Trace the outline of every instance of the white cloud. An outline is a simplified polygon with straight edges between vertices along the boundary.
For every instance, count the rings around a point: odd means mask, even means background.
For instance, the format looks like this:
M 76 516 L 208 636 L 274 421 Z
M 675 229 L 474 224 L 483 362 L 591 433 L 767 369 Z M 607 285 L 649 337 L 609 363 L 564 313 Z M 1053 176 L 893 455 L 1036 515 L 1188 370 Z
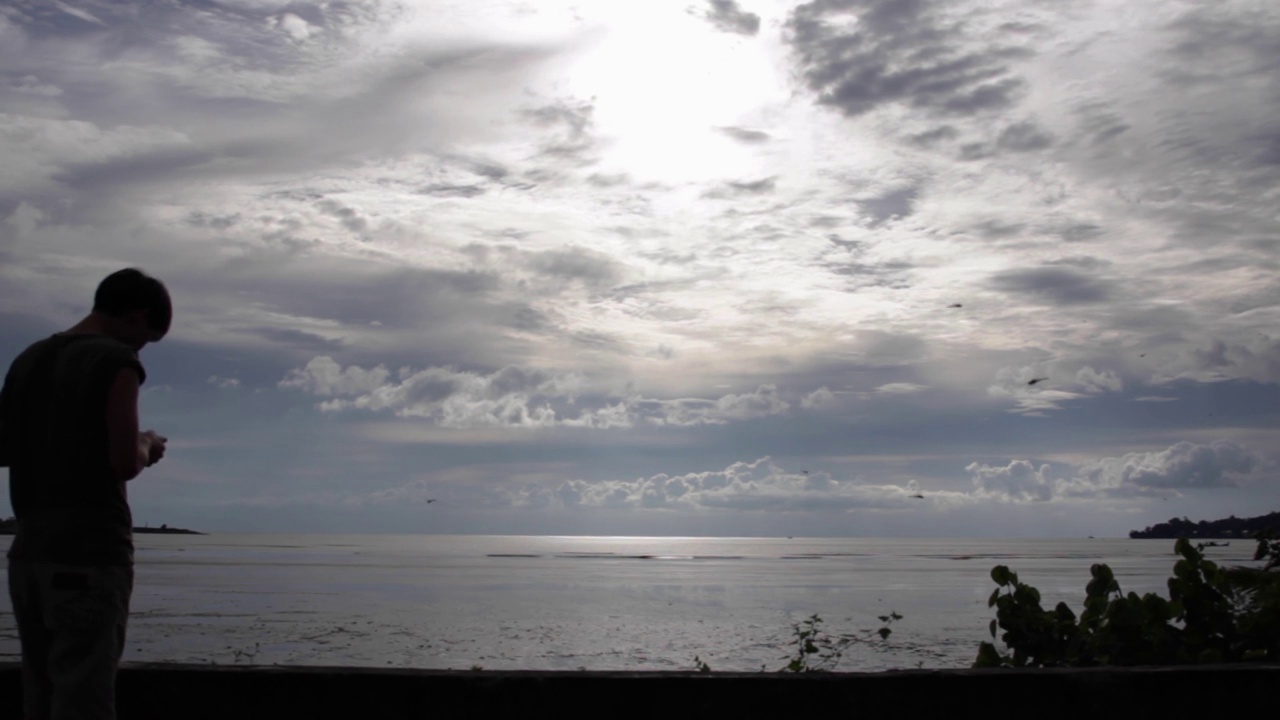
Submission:
M 1037 466 L 1026 460 L 1014 460 L 1004 467 L 995 467 L 975 462 L 966 467 L 978 492 L 1010 500 L 1035 501 L 1074 498 L 1115 498 L 1165 495 L 1179 491 L 1238 486 L 1261 478 L 1260 471 L 1270 466 L 1259 454 L 1234 443 L 1218 441 L 1208 444 L 1198 444 L 1182 441 L 1161 451 L 1128 453 L 1122 456 L 1097 459 L 1078 466 L 1072 474 L 1056 477 L 1048 463 Z
M 983 464 L 972 463 L 964 469 L 970 473 L 975 489 L 981 494 L 995 495 L 1014 500 L 1046 501 L 1052 499 L 1054 492 L 1054 482 L 1049 476 L 1050 469 L 1048 465 L 1034 466 L 1031 462 L 1024 460 L 1014 460 L 1004 467 L 994 467 Z
M 839 480 L 826 473 L 789 472 L 778 466 L 767 456 L 751 462 L 737 462 L 719 471 L 696 472 L 674 476 L 663 473 L 630 481 L 617 480 L 599 481 L 572 480 L 534 490 L 524 486 L 512 493 L 516 504 L 544 507 L 550 504 L 572 508 L 614 508 L 799 512 L 821 510 L 847 511 L 861 509 L 901 510 L 918 506 L 919 485 L 913 481 L 905 485 L 871 484 L 855 480 Z M 958 499 L 958 493 L 943 492 L 930 494 L 935 501 Z
M 647 399 L 637 394 L 581 397 L 586 379 L 579 373 L 554 373 L 511 366 L 486 374 L 437 367 L 415 370 L 404 366 L 394 374 L 383 365 L 367 369 L 354 365 L 344 368 L 329 356 L 314 357 L 305 367 L 291 369 L 277 386 L 327 398 L 317 406 L 325 412 L 356 410 L 391 412 L 402 417 L 430 419 L 445 427 L 585 427 L 603 429 L 631 427 L 639 422 L 660 426 L 694 426 L 748 420 L 787 412 L 791 408 L 773 385 L 764 385 L 749 393 L 726 394 L 716 399 Z
M 889 383 L 876 388 L 875 392 L 887 395 L 902 395 L 918 393 L 928 388 L 927 386 L 913 383 Z

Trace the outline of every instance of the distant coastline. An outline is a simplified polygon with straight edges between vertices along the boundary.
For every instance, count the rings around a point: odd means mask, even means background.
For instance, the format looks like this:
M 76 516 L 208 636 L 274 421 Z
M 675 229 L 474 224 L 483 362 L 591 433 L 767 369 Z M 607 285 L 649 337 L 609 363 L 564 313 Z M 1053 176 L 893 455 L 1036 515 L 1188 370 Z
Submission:
M 163 524 L 157 528 L 148 526 L 133 528 L 133 534 L 173 534 L 196 535 L 204 535 L 204 533 L 188 529 L 171 527 Z M 16 530 L 16 518 L 0 518 L 0 535 L 13 535 Z
M 1134 530 L 1129 533 L 1129 537 L 1135 539 L 1217 538 L 1251 538 L 1255 533 L 1266 530 L 1274 530 L 1280 533 L 1280 510 L 1266 515 L 1249 518 L 1238 518 L 1234 516 L 1224 519 L 1194 522 L 1185 518 L 1172 518 L 1167 522 L 1154 525 L 1141 530 Z

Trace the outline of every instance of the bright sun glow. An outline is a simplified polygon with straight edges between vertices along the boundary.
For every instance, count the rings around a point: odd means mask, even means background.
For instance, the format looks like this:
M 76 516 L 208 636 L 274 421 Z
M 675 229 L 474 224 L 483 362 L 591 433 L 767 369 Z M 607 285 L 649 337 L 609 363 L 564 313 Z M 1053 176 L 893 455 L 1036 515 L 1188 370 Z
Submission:
M 611 20 L 609 29 L 582 56 L 569 72 L 570 93 L 576 97 L 594 97 L 597 130 L 605 139 L 604 163 L 641 179 L 674 182 L 692 181 L 761 172 L 759 161 L 716 128 L 728 126 L 758 126 L 768 106 L 785 99 L 775 67 L 762 43 L 746 43 L 731 35 L 706 33 L 703 21 L 673 8 L 629 7 Z

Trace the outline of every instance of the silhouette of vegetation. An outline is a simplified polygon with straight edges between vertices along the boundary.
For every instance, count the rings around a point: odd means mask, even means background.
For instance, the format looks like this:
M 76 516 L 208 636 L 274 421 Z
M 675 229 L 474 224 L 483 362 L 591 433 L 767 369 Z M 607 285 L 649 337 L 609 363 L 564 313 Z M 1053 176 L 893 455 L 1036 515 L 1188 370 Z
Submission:
M 816 613 L 792 626 L 792 652 L 783 658 L 787 663 L 776 671 L 800 673 L 834 671 L 846 651 L 855 644 L 873 642 L 878 637 L 880 641 L 886 640 L 892 632 L 890 625 L 904 616 L 892 611 L 887 615 L 877 616 L 882 625 L 875 630 L 836 636 L 829 635 L 821 627 L 824 621 Z M 699 672 L 712 672 L 710 665 L 699 657 L 694 656 L 694 667 Z M 760 671 L 765 672 L 767 667 L 762 667 Z
M 993 640 L 1002 629 L 1000 638 L 1011 652 L 1001 653 L 992 642 L 981 643 L 974 667 L 1082 667 L 1106 665 L 1171 665 L 1280 660 L 1280 541 L 1276 533 L 1259 533 L 1254 559 L 1267 561 L 1262 568 L 1238 567 L 1224 568 L 1204 557 L 1204 544 L 1194 545 L 1186 538 L 1178 538 L 1174 548 L 1179 557 L 1168 582 L 1169 596 L 1124 594 L 1107 564 L 1093 564 L 1083 611 L 1079 617 L 1062 601 L 1051 610 L 1042 609 L 1040 593 L 1004 565 L 994 566 L 990 575 L 998 586 L 988 600 L 998 616 L 989 623 Z
M 1280 510 L 1267 515 L 1243 519 L 1232 516 L 1226 519 L 1193 522 L 1186 518 L 1172 518 L 1167 522 L 1148 527 L 1140 531 L 1134 530 L 1129 533 L 1129 537 L 1134 539 L 1221 538 L 1247 538 L 1256 537 L 1257 533 L 1269 531 L 1280 532 Z

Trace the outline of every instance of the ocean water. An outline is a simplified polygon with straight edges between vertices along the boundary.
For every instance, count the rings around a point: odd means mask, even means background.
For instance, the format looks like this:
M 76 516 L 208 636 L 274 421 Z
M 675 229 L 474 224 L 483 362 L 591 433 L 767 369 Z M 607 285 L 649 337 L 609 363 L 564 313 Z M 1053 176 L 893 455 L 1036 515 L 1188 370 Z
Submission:
M 1165 593 L 1173 562 L 1173 541 L 1113 539 L 803 539 L 231 534 L 198 536 L 137 536 L 136 576 L 125 661 L 484 669 L 690 670 L 697 655 L 715 670 L 776 670 L 787 663 L 793 624 L 817 613 L 825 633 L 858 637 L 839 663 L 840 671 L 969 666 L 994 614 L 987 606 L 991 566 L 1004 563 L 1041 591 L 1046 608 L 1064 600 L 1079 613 L 1091 563 L 1108 562 L 1125 591 Z M 0 659 L 18 659 L 19 646 L 8 602 L 0 605 Z M 1250 564 L 1254 544 L 1240 540 L 1208 552 L 1218 562 Z M 878 615 L 901 613 L 887 641 L 874 636 Z

